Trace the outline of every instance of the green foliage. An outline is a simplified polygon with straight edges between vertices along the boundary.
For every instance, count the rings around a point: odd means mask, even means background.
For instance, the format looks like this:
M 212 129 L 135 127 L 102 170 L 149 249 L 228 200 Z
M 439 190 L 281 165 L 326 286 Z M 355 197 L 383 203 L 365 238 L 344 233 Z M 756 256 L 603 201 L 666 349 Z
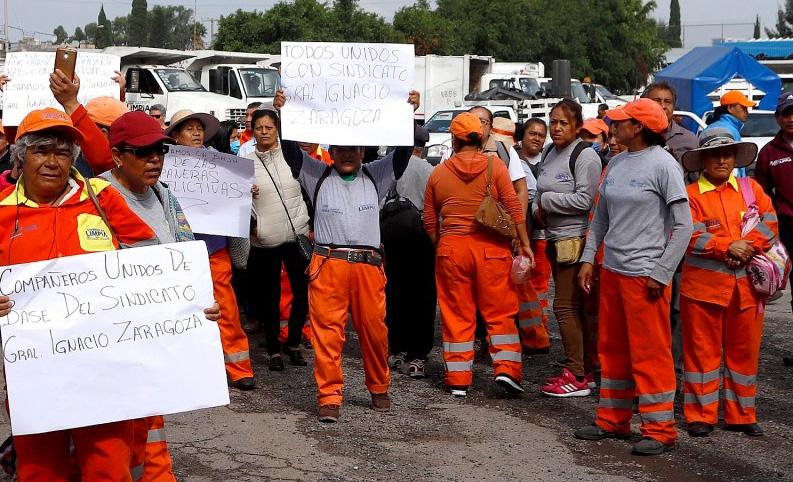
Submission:
M 92 22 L 87 24 L 83 27 L 85 33 L 86 41 L 93 44 L 96 44 L 98 31 L 96 22 Z
M 99 48 L 104 48 L 113 45 L 113 36 L 112 25 L 106 15 L 102 4 L 99 11 L 97 22 L 96 47 Z
M 402 8 L 394 14 L 393 26 L 396 31 L 403 33 L 405 42 L 414 44 L 416 55 L 422 55 L 435 54 L 442 55 L 454 50 L 452 43 L 453 39 L 452 31 L 454 27 L 452 23 L 439 15 L 431 9 L 427 0 L 418 0 L 414 5 Z
M 73 35 L 70 39 L 79 42 L 83 42 L 87 40 L 87 38 L 82 28 L 78 26 L 79 27 L 76 27 Z
M 756 15 L 756 20 L 754 25 L 753 38 L 757 39 L 761 38 L 761 27 L 760 22 L 759 15 L 760 14 Z
M 680 7 L 679 0 L 671 0 L 670 5 L 670 14 L 666 42 L 669 47 L 678 48 L 682 47 L 681 34 L 682 29 Z
M 59 25 L 54 29 L 53 34 L 56 38 L 55 40 L 56 44 L 62 44 L 68 40 L 69 36 L 68 34 L 62 25 Z
M 148 34 L 148 17 L 147 4 L 146 0 L 133 0 L 126 31 L 126 36 L 127 44 L 131 46 L 143 46 L 147 44 Z
M 117 17 L 111 22 L 111 26 L 113 35 L 113 44 L 116 45 L 123 46 L 128 44 L 128 32 L 130 15 L 126 16 L 121 16 Z
M 777 17 L 776 30 L 764 29 L 769 38 L 793 37 L 793 0 L 786 0 L 784 9 L 780 7 L 777 13 Z
M 250 12 L 239 10 L 228 16 L 221 16 L 213 48 L 221 50 L 280 53 L 280 41 L 335 41 L 388 42 L 401 41 L 401 37 L 382 17 L 363 11 L 356 0 L 339 0 L 331 7 L 316 0 L 296 0 L 291 3 L 281 1 L 265 12 L 254 11 Z
M 158 48 L 177 49 L 182 50 L 192 48 L 193 44 L 193 10 L 180 6 L 163 6 L 157 5 L 152 8 L 148 15 L 148 26 L 149 32 L 147 46 Z M 206 27 L 198 23 L 196 27 L 197 35 L 200 37 L 206 34 Z

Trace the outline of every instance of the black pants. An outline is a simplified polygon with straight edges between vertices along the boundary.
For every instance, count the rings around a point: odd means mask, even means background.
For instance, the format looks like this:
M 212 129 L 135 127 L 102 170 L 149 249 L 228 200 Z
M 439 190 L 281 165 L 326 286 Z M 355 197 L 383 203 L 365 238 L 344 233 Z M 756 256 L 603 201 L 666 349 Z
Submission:
M 289 329 L 287 347 L 296 349 L 300 345 L 303 327 L 308 314 L 308 283 L 306 274 L 307 262 L 300 253 L 297 243 L 292 242 L 273 248 L 260 248 L 252 246 L 248 262 L 249 284 L 249 300 L 263 327 L 267 344 L 267 350 L 270 355 L 281 352 L 281 344 L 278 339 L 280 328 L 280 304 L 281 290 L 280 279 L 282 262 L 285 267 L 289 279 L 293 297 L 289 318 Z
M 793 257 L 793 225 L 779 223 L 779 228 L 780 240 L 787 250 L 789 255 Z M 788 281 L 788 285 L 792 290 L 793 288 L 793 271 Z M 791 300 L 791 308 L 793 311 L 793 297 Z
M 407 352 L 408 360 L 419 359 L 426 359 L 433 345 L 437 302 L 434 272 L 434 247 L 428 236 L 422 235 L 413 242 L 394 243 L 385 247 L 385 270 L 387 278 L 386 290 L 386 323 L 388 327 L 389 346 L 391 353 Z

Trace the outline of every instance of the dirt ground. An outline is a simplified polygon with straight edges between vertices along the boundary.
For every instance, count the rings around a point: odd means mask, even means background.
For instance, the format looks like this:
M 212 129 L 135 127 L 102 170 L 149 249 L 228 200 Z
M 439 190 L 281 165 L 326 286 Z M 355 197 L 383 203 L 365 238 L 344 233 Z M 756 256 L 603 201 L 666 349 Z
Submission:
M 339 424 L 323 425 L 316 420 L 315 385 L 310 367 L 287 367 L 283 373 L 268 372 L 262 349 L 257 347 L 261 334 L 251 335 L 259 388 L 251 392 L 233 391 L 230 407 L 167 417 L 169 438 L 178 480 L 201 481 L 308 480 L 460 480 L 629 480 L 652 481 L 728 480 L 771 481 L 793 480 L 793 367 L 782 366 L 782 355 L 793 352 L 793 328 L 788 295 L 768 307 L 758 381 L 757 411 L 767 436 L 756 439 L 718 429 L 706 439 L 689 438 L 679 420 L 680 439 L 678 449 L 658 457 L 632 457 L 628 441 L 583 442 L 572 438 L 573 430 L 592 421 L 597 397 L 557 400 L 541 396 L 538 384 L 559 369 L 552 363 L 562 357 L 560 340 L 553 320 L 554 343 L 550 354 L 527 358 L 524 368 L 526 395 L 508 398 L 492 381 L 492 369 L 484 362 L 475 363 L 475 382 L 466 399 L 454 399 L 443 390 L 440 346 L 433 348 L 425 380 L 416 380 L 396 372 L 392 378 L 393 411 L 385 415 L 374 412 L 363 384 L 362 364 L 355 334 L 349 330 L 344 357 L 345 399 Z M 678 399 L 678 419 L 682 410 Z
M 453 399 L 443 388 L 439 338 L 431 355 L 425 380 L 413 380 L 403 373 L 392 374 L 392 411 L 384 415 L 373 411 L 363 383 L 362 365 L 356 335 L 350 330 L 344 354 L 345 399 L 339 424 L 323 425 L 316 420 L 315 387 L 311 367 L 288 367 L 279 374 L 266 369 L 264 349 L 257 347 L 262 335 L 251 334 L 251 346 L 259 388 L 248 393 L 232 389 L 230 406 L 167 416 L 167 432 L 177 478 L 181 481 L 347 480 L 352 481 L 463 481 L 486 480 L 577 481 L 628 480 L 651 481 L 793 481 L 793 367 L 782 366 L 782 354 L 793 353 L 793 329 L 788 296 L 768 307 L 758 381 L 758 413 L 767 436 L 756 439 L 718 429 L 706 439 L 688 438 L 679 421 L 680 439 L 678 449 L 658 457 L 643 458 L 630 455 L 629 441 L 584 442 L 573 439 L 572 431 L 592 421 L 597 396 L 566 400 L 548 399 L 539 393 L 539 383 L 559 369 L 552 364 L 563 356 L 555 322 L 550 322 L 554 338 L 551 354 L 529 357 L 524 365 L 526 395 L 507 397 L 492 381 L 492 369 L 484 362 L 474 364 L 475 382 L 466 399 Z M 4 433 L 9 433 L 8 420 L 3 420 Z M 306 357 L 311 363 L 312 353 L 306 349 Z

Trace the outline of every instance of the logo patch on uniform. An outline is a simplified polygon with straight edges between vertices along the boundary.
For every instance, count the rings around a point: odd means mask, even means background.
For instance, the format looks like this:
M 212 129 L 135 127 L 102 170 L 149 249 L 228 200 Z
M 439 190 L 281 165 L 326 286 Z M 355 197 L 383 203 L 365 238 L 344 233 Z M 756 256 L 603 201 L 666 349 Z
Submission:
M 721 227 L 721 222 L 717 219 L 708 219 L 703 221 L 703 225 L 704 223 L 706 227 L 706 229 L 711 230 Z
M 372 204 L 368 204 L 366 205 L 362 205 L 358 207 L 358 211 L 361 212 L 370 211 L 375 209 L 375 206 Z
M 770 166 L 772 167 L 786 163 L 791 162 L 791 157 L 787 157 L 775 160 L 774 160 L 770 162 Z
M 109 236 L 105 230 L 98 228 L 88 228 L 85 232 L 87 239 L 92 240 L 109 240 Z
M 86 213 L 82 213 L 77 216 L 77 232 L 81 248 L 87 252 L 93 252 L 113 250 L 114 246 L 109 230 L 103 221 L 100 216 Z
M 574 181 L 574 179 L 571 175 L 564 173 L 560 173 L 555 176 L 555 180 L 558 182 L 570 182 Z

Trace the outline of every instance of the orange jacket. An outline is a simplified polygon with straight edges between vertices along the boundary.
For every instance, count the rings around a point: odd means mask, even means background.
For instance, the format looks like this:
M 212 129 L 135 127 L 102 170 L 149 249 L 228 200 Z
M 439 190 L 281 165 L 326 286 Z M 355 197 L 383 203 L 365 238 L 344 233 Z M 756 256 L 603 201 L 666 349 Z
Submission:
M 109 141 L 102 131 L 90 118 L 87 111 L 81 104 L 70 116 L 74 125 L 84 135 L 84 141 L 79 144 L 85 160 L 95 173 L 97 175 L 116 167 L 112 157 Z
M 78 183 L 78 191 L 58 206 L 39 205 L 26 197 L 22 179 L 14 186 L 9 186 L 0 193 L 0 263 L 6 265 L 32 262 L 67 256 L 118 249 L 120 243 L 129 246 L 156 244 L 156 236 L 149 226 L 128 207 L 121 194 L 102 179 L 92 177 L 90 181 L 99 202 L 106 214 L 115 234 L 113 239 L 84 188 L 85 179 L 73 168 L 71 178 Z
M 253 134 L 252 131 L 245 129 L 240 134 L 240 145 L 244 144 L 249 141 L 253 138 Z
M 698 181 L 690 184 L 687 188 L 694 226 L 694 230 L 687 251 L 683 266 L 681 282 L 681 294 L 691 299 L 727 307 L 738 288 L 741 309 L 755 306 L 759 299 L 752 288 L 744 267 L 734 270 L 725 263 L 729 246 L 732 242 L 743 239 L 751 242 L 757 253 L 767 251 L 778 236 L 777 217 L 770 198 L 758 183 L 750 179 L 762 222 L 745 237 L 741 237 L 741 221 L 746 208 L 737 179 L 732 175 L 726 184 L 716 187 L 702 175 Z
M 424 226 L 429 236 L 435 236 L 440 230 L 440 234 L 466 235 L 483 230 L 474 219 L 485 194 L 488 156 L 479 152 L 456 153 L 441 165 L 434 169 L 429 179 L 425 193 L 424 216 Z M 510 214 L 516 225 L 525 223 L 525 215 L 515 192 L 507 169 L 503 161 L 494 155 L 492 163 L 491 195 L 502 203 Z M 439 229 L 439 214 L 443 222 Z

